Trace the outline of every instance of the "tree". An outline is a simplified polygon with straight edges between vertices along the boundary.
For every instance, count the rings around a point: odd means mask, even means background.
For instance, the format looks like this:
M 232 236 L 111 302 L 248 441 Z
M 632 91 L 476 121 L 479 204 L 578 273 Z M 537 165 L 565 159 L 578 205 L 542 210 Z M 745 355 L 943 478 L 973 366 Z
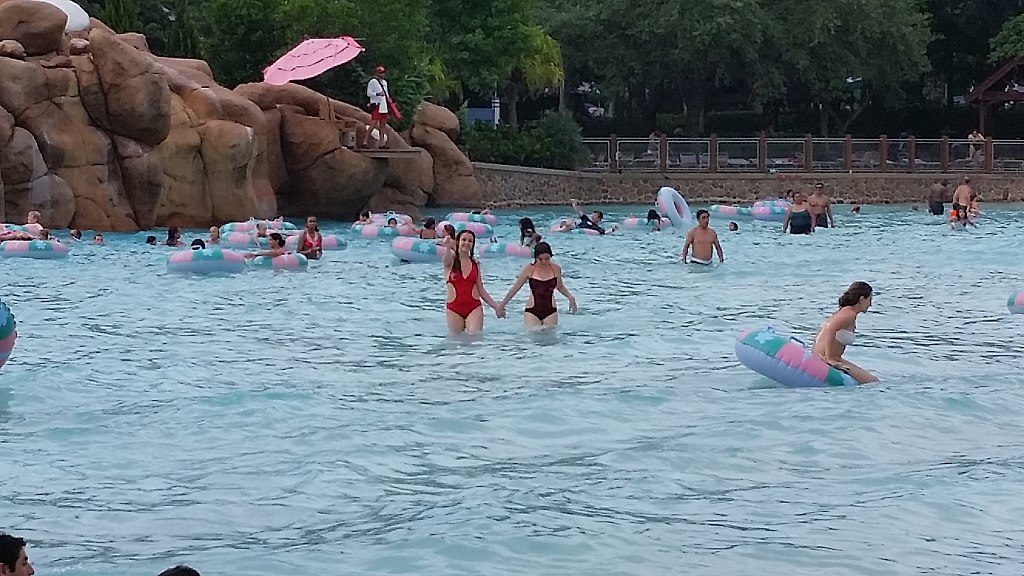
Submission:
M 990 42 L 998 33 L 1005 22 L 1024 11 L 1024 0 L 929 0 L 929 9 L 934 37 L 928 49 L 928 56 L 934 70 L 934 74 L 940 83 L 948 87 L 945 91 L 950 96 L 966 94 L 974 84 L 985 78 L 992 70 L 990 64 Z
M 1002 27 L 999 32 L 991 41 L 991 52 L 989 56 L 989 61 L 995 64 L 1000 62 L 1024 57 L 1024 13 L 1007 21 Z
M 561 59 L 561 52 L 558 43 L 544 32 L 540 27 L 532 26 L 529 30 L 526 49 L 519 61 L 515 63 L 505 88 L 505 92 L 509 106 L 509 123 L 515 131 L 518 127 L 518 104 L 523 93 L 530 95 L 539 93 L 546 89 L 557 89 L 561 90 L 564 78 Z

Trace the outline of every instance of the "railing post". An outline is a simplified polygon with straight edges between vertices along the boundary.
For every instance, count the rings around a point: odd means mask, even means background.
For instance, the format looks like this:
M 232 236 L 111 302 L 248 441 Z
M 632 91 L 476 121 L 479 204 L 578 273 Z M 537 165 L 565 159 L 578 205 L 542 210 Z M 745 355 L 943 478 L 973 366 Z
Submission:
M 916 137 L 912 135 L 908 137 L 908 167 L 909 173 L 916 173 Z
M 718 173 L 718 139 L 716 134 L 711 134 L 709 140 L 709 171 L 712 173 Z
M 667 171 L 668 157 L 668 149 L 667 134 L 661 134 L 659 142 L 659 164 L 660 172 L 664 173 Z
M 986 137 L 984 145 L 984 155 L 985 161 L 984 168 L 986 172 L 992 172 L 994 167 L 994 149 L 992 137 Z
M 950 158 L 950 141 L 948 136 L 943 136 L 940 146 L 940 166 L 941 172 L 945 173 L 949 172 Z
M 610 173 L 618 173 L 618 154 L 617 137 L 615 134 L 611 134 L 609 138 L 609 160 L 608 164 Z
M 853 150 L 852 135 L 846 133 L 844 140 L 844 170 L 848 172 L 852 172 L 853 154 Z
M 888 172 L 888 140 L 886 134 L 881 134 L 879 141 L 879 171 L 884 172 Z
M 813 138 L 811 134 L 806 134 L 804 144 L 804 172 L 813 172 Z
M 766 173 L 767 142 L 766 133 L 761 130 L 758 141 L 758 171 L 762 173 Z

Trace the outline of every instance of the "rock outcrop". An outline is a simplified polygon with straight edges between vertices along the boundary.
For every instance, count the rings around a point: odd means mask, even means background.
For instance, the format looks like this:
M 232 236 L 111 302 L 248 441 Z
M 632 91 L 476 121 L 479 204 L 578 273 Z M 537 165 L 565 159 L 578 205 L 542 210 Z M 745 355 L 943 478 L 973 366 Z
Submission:
M 128 231 L 159 226 L 205 226 L 249 217 L 304 216 L 311 213 L 326 218 L 350 219 L 362 208 L 401 210 L 415 214 L 426 204 L 480 207 L 482 199 L 468 160 L 452 141 L 460 127 L 454 113 L 425 102 L 414 112 L 409 141 L 389 127 L 386 134 L 389 156 L 346 148 L 344 135 L 366 130 L 370 116 L 359 107 L 336 101 L 298 85 L 245 84 L 232 91 L 217 84 L 207 63 L 200 61 L 152 55 L 144 35 L 115 33 L 101 22 L 76 11 L 71 18 L 60 0 L 0 0 L 0 221 L 21 221 L 30 210 L 40 210 L 44 226 Z

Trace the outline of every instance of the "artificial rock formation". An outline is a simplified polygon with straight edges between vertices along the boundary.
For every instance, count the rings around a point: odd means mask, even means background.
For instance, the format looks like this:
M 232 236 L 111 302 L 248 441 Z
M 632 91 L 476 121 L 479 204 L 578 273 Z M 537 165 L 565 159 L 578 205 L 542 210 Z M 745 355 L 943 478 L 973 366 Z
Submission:
M 415 214 L 426 204 L 478 207 L 483 201 L 469 161 L 452 141 L 460 126 L 451 111 L 425 102 L 414 112 L 410 142 L 389 128 L 386 147 L 403 152 L 395 157 L 379 158 L 342 146 L 342 133 L 364 128 L 370 116 L 359 107 L 336 101 L 298 85 L 246 84 L 232 90 L 219 86 L 204 61 L 161 57 L 151 54 L 144 35 L 117 34 L 95 19 L 69 33 L 67 13 L 53 5 L 32 0 L 0 0 L 0 221 L 22 221 L 29 210 L 40 210 L 45 226 L 127 231 L 162 226 L 198 227 L 247 218 L 315 214 L 325 218 L 351 219 L 360 209 L 399 210 Z

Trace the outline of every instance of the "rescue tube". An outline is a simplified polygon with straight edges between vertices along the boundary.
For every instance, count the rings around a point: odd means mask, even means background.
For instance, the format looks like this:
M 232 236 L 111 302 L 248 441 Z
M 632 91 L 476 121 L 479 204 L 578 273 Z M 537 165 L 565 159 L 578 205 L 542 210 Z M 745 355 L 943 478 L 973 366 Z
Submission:
M 422 240 L 410 237 L 398 237 L 391 241 L 391 252 L 401 260 L 408 262 L 437 262 L 441 261 L 445 253 L 446 249 L 443 245 L 439 245 L 433 240 Z
M 825 361 L 814 355 L 800 342 L 789 336 L 778 334 L 770 326 L 758 329 L 749 329 L 742 332 L 737 336 L 735 347 L 736 356 L 744 366 L 785 386 L 792 387 L 854 386 L 858 383 L 853 377 L 829 365 Z
M 68 257 L 68 247 L 57 240 L 11 240 L 0 243 L 0 257 L 16 257 L 42 259 L 60 259 Z
M 176 251 L 169 256 L 167 263 L 167 268 L 170 272 L 200 274 L 232 274 L 244 271 L 246 267 L 245 258 L 238 253 L 218 248 Z
M 493 226 L 497 224 L 497 216 L 490 214 L 484 214 L 461 212 L 454 212 L 448 214 L 445 218 L 446 221 L 453 222 L 475 222 L 487 224 Z
M 9 358 L 14 347 L 17 336 L 16 328 L 17 324 L 13 314 L 4 302 L 0 300 L 0 368 L 4 365 Z
M 532 258 L 532 248 L 513 243 L 505 242 L 492 242 L 490 243 L 478 245 L 478 257 L 483 258 L 498 258 L 505 257 Z
M 1008 310 L 1012 314 L 1024 314 L 1024 289 L 1010 296 L 1007 303 Z
M 661 215 L 670 219 L 674 227 L 683 227 L 692 225 L 693 219 L 692 214 L 687 204 L 678 191 L 670 187 L 662 187 L 657 194 L 657 199 L 656 203 L 657 209 Z
M 305 271 L 308 265 L 308 260 L 304 255 L 292 253 L 288 253 L 272 258 L 265 256 L 260 256 L 256 257 L 251 260 L 251 266 L 258 268 L 264 268 L 277 270 L 300 271 Z

